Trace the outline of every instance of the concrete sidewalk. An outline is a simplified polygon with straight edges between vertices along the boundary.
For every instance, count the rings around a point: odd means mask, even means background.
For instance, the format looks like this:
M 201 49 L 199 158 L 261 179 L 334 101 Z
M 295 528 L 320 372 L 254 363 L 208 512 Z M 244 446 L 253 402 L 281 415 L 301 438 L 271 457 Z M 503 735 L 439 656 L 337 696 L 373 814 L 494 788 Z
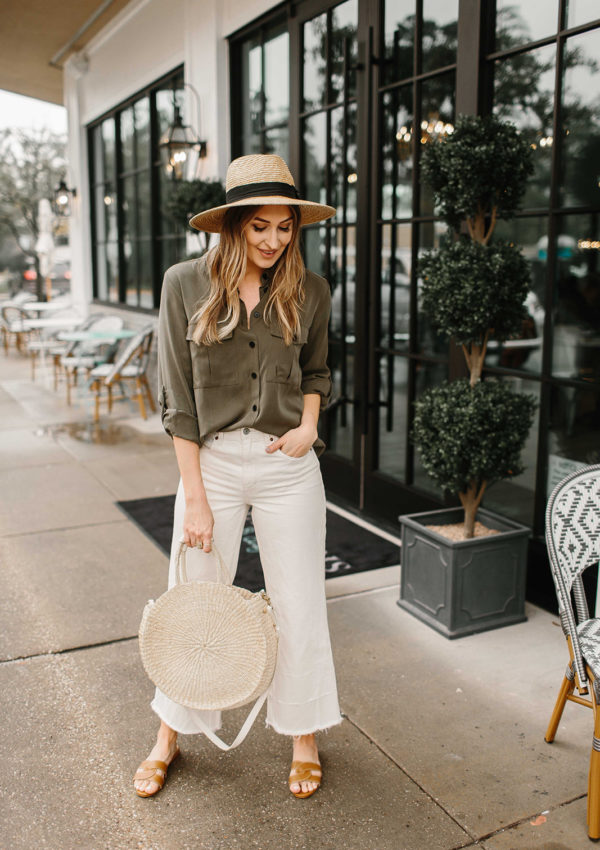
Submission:
M 164 791 L 146 800 L 134 795 L 131 776 L 152 745 L 158 721 L 148 705 L 154 690 L 140 666 L 136 635 L 144 603 L 166 589 L 167 558 L 115 505 L 116 500 L 174 493 L 178 478 L 172 445 L 154 420 L 144 424 L 126 401 L 94 432 L 84 392 L 69 409 L 63 395 L 30 380 L 28 363 L 13 351 L 0 359 L 0 564 L 3 592 L 0 598 L 0 690 L 2 694 L 0 832 L 1 850 L 98 848 L 158 850 L 253 848 L 264 850 L 447 850 L 458 848 L 576 850 L 590 846 L 585 823 L 587 772 L 592 733 L 591 711 L 569 704 L 555 745 L 544 744 L 543 735 L 567 659 L 566 645 L 555 617 L 531 606 L 527 623 L 451 642 L 421 624 L 397 606 L 399 570 L 394 567 L 328 580 L 329 616 L 344 723 L 318 736 L 324 786 L 309 800 L 295 800 L 286 788 L 292 742 L 264 727 L 264 709 L 244 745 L 224 754 L 200 736 L 180 736 L 183 754 L 170 771 Z M 248 712 L 246 707 L 225 713 L 223 736 L 230 741 Z

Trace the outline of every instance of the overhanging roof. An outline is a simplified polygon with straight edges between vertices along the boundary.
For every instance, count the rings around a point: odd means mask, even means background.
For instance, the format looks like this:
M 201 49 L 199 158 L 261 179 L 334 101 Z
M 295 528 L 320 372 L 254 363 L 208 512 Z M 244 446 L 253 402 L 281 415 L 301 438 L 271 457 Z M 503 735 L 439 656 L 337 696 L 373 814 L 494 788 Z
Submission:
M 61 67 L 70 55 L 81 50 L 130 0 L 2 0 L 0 7 L 0 88 L 5 90 L 59 104 L 63 104 L 63 84 Z M 66 51 L 57 60 L 58 67 L 52 67 L 49 62 L 66 47 Z M 76 40 L 70 44 L 76 35 Z

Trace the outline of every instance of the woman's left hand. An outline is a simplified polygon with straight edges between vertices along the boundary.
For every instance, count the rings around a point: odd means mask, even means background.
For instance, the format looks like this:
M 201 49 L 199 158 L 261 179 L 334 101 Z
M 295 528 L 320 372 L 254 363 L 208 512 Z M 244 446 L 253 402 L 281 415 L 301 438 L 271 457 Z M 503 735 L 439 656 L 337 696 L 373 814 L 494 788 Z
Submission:
M 273 443 L 267 447 L 266 451 L 271 454 L 279 449 L 285 454 L 289 456 L 298 458 L 307 454 L 318 436 L 317 430 L 311 425 L 306 423 L 288 431 Z

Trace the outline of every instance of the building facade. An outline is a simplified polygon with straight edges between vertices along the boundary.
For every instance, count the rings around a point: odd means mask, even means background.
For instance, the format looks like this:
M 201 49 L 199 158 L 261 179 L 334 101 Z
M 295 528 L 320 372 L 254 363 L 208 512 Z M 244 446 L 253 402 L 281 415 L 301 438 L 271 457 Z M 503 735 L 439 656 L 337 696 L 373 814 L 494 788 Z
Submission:
M 394 522 L 398 514 L 439 505 L 444 499 L 423 471 L 410 439 L 413 401 L 429 386 L 461 373 L 462 353 L 434 334 L 420 311 L 419 255 L 436 246 L 444 232 L 427 186 L 420 180 L 420 159 L 427 146 L 452 131 L 457 114 L 493 112 L 516 123 L 534 149 L 535 173 L 528 185 L 522 210 L 513 222 L 498 224 L 495 235 L 516 241 L 531 265 L 532 281 L 521 338 L 489 349 L 485 371 L 536 397 L 538 411 L 524 453 L 526 471 L 514 481 L 495 484 L 485 496 L 485 505 L 532 527 L 529 598 L 539 598 L 535 588 L 549 586 L 542 539 L 546 496 L 559 479 L 579 465 L 600 461 L 600 121 L 600 11 L 596 0 L 301 0 L 274 5 L 264 0 L 134 0 L 65 67 L 65 99 L 69 109 L 72 179 L 80 190 L 73 218 L 75 297 L 82 303 L 123 311 L 143 322 L 156 315 L 163 271 L 195 248 L 168 211 L 169 178 L 161 161 L 157 142 L 178 108 L 207 143 L 207 157 L 197 163 L 200 177 L 224 176 L 231 157 L 252 152 L 276 152 L 288 161 L 303 196 L 338 207 L 335 219 L 303 230 L 307 266 L 329 279 L 333 300 L 330 358 L 335 391 L 321 426 L 328 448 L 322 464 L 329 493 L 354 508 Z

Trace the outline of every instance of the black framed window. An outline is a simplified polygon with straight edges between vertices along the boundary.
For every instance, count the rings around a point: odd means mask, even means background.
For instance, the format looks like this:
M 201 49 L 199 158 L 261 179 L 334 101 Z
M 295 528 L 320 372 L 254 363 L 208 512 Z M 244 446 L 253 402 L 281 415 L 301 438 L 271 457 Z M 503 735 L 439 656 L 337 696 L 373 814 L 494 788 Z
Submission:
M 457 112 L 493 113 L 516 124 L 534 150 L 534 173 L 515 221 L 497 223 L 494 237 L 516 241 L 530 265 L 532 281 L 520 335 L 504 344 L 489 342 L 485 371 L 538 399 L 538 412 L 523 453 L 526 470 L 519 478 L 490 487 L 485 504 L 532 525 L 537 542 L 542 538 L 547 494 L 562 476 L 582 463 L 600 462 L 597 435 L 600 424 L 600 184 L 594 163 L 600 162 L 600 88 L 597 66 L 600 49 L 600 10 L 596 0 L 499 0 L 462 3 L 457 0 L 301 0 L 276 9 L 231 38 L 233 156 L 253 150 L 268 152 L 264 51 L 272 33 L 288 32 L 288 159 L 306 197 L 339 207 L 335 219 L 303 230 L 307 266 L 329 279 L 333 296 L 330 363 L 334 379 L 334 403 L 323 418 L 328 449 L 322 462 L 328 488 L 353 504 L 395 519 L 400 512 L 430 508 L 443 499 L 422 468 L 410 440 L 413 401 L 428 387 L 461 373 L 462 354 L 437 336 L 420 311 L 419 256 L 437 245 L 446 228 L 439 220 L 429 191 L 420 178 L 421 155 L 429 143 L 452 131 Z
M 183 227 L 168 217 L 165 204 L 171 179 L 161 163 L 158 141 L 174 118 L 175 102 L 180 106 L 183 87 L 183 69 L 177 69 L 89 126 L 88 133 L 90 164 L 92 252 L 94 279 L 93 290 L 94 298 L 99 301 L 125 305 L 137 309 L 155 309 L 159 305 L 162 276 L 165 269 L 185 257 L 186 238 Z
M 286 17 L 279 17 L 261 27 L 239 43 L 237 57 L 241 87 L 244 95 L 240 100 L 241 111 L 233 117 L 236 155 L 256 153 L 275 153 L 287 160 L 289 153 L 289 37 Z
M 410 439 L 413 402 L 427 387 L 439 383 L 448 376 L 448 343 L 438 337 L 420 311 L 418 261 L 422 252 L 436 247 L 446 227 L 436 220 L 433 202 L 428 187 L 419 180 L 420 159 L 426 147 L 452 131 L 455 118 L 458 0 L 443 3 L 436 0 L 384 0 L 378 52 L 385 58 L 375 78 L 374 87 L 381 139 L 373 165 L 378 187 L 374 269 L 377 283 L 374 293 L 378 306 L 377 337 L 371 355 L 377 380 L 376 434 L 371 453 L 372 473 L 436 496 L 440 495 L 422 468 Z
M 494 486 L 486 497 L 486 504 L 531 524 L 540 536 L 543 532 L 545 502 L 555 483 L 582 464 L 599 462 L 600 456 L 596 435 L 600 424 L 600 190 L 595 169 L 589 166 L 600 158 L 600 118 L 596 105 L 600 91 L 596 71 L 600 45 L 600 11 L 596 5 L 560 0 L 543 4 L 496 0 L 495 48 L 486 58 L 493 82 L 492 110 L 516 124 L 528 140 L 534 153 L 534 172 L 516 220 L 498 225 L 494 236 L 516 240 L 530 264 L 532 282 L 520 337 L 501 346 L 492 345 L 486 360 L 486 371 L 514 384 L 517 389 L 532 392 L 538 402 L 538 414 L 523 453 L 526 472 L 515 481 Z

